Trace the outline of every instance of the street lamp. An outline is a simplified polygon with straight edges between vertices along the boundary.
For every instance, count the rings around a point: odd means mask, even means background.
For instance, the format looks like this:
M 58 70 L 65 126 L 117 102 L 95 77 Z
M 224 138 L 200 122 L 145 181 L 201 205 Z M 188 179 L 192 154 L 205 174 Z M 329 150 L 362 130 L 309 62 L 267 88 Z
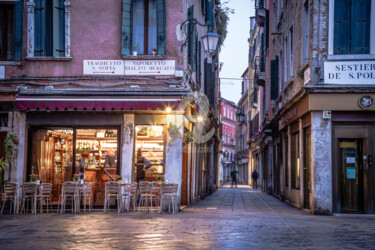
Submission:
M 241 112 L 239 113 L 237 113 L 236 116 L 238 122 L 241 123 L 245 121 L 245 114 Z
M 212 32 L 208 32 L 206 35 L 201 38 L 203 42 L 203 46 L 206 53 L 208 53 L 211 57 L 215 54 L 217 47 L 218 42 L 220 37 L 217 33 Z
M 213 27 L 211 26 L 213 25 L 207 25 L 200 23 L 194 18 L 191 18 L 186 20 L 181 24 L 180 29 L 182 30 L 185 24 L 187 23 L 190 25 L 197 25 L 197 24 L 203 27 L 208 27 L 208 33 L 202 37 L 201 37 L 203 44 L 204 49 L 207 54 L 211 57 L 216 53 L 217 47 L 218 42 L 220 37 L 216 32 L 212 32 Z M 181 47 L 181 51 L 184 46 L 186 46 L 190 36 L 189 30 L 187 34 L 185 29 L 186 38 L 187 37 Z

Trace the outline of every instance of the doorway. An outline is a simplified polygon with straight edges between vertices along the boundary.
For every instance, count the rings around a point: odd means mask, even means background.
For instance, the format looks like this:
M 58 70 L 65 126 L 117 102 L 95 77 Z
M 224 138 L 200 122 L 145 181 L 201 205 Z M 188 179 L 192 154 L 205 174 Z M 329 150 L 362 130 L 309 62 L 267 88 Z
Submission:
M 304 143 L 304 163 L 303 176 L 304 182 L 303 180 L 304 190 L 304 208 L 306 209 L 310 209 L 310 203 L 311 183 L 311 133 L 310 128 L 306 128 L 304 134 L 305 134 Z
M 339 139 L 339 169 L 341 196 L 341 212 L 363 212 L 363 163 L 362 159 L 363 151 L 363 143 L 362 139 Z

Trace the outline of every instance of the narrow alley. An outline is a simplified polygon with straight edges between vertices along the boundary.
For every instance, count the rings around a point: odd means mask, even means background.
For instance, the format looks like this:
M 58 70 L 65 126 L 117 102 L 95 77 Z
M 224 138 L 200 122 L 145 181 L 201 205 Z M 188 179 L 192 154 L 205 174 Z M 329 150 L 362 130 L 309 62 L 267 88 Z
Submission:
M 52 249 L 96 249 L 119 248 L 123 249 L 174 248 L 189 249 L 193 248 L 246 249 L 255 248 L 286 249 L 297 248 L 320 249 L 335 249 L 372 248 L 375 244 L 375 215 L 354 215 L 314 216 L 292 207 L 265 193 L 245 186 L 240 186 L 232 188 L 225 186 L 212 195 L 192 206 L 187 207 L 176 215 L 165 214 L 139 215 L 133 213 L 117 214 L 114 210 L 106 214 L 99 212 L 88 214 L 60 214 L 12 215 L 2 216 L 0 220 L 0 240 L 2 249 Z

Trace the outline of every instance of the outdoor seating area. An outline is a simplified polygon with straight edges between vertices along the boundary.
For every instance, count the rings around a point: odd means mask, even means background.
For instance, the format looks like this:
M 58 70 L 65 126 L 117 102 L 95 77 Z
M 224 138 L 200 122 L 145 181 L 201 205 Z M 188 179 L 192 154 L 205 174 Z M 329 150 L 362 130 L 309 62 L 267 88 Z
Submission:
M 62 184 L 61 191 L 57 204 L 52 204 L 52 184 L 48 183 L 25 182 L 21 186 L 13 182 L 9 182 L 4 185 L 4 192 L 1 198 L 1 214 L 25 214 L 30 213 L 34 214 L 47 212 L 66 213 L 73 213 L 90 212 L 94 211 L 92 201 L 93 197 L 93 186 L 91 182 L 81 183 L 67 181 Z M 172 183 L 162 183 L 143 181 L 139 183 L 135 182 L 128 183 L 109 181 L 105 183 L 105 189 L 103 209 L 104 213 L 115 211 L 118 213 L 126 212 L 128 213 L 133 212 L 138 214 L 157 213 L 161 213 L 166 212 L 176 214 L 178 211 L 178 200 L 177 196 L 178 188 L 178 184 Z

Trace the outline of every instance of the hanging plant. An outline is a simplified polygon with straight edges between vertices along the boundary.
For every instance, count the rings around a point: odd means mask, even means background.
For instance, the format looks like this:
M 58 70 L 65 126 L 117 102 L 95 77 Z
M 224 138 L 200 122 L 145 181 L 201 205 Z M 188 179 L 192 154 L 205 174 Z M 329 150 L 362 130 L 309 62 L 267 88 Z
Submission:
M 193 134 L 191 131 L 189 131 L 185 133 L 185 137 L 184 144 L 186 145 L 193 141 L 194 141 Z
M 11 165 L 11 162 L 13 150 L 15 146 L 15 144 L 13 140 L 15 136 L 13 134 L 9 133 L 8 133 L 5 140 L 5 147 L 6 159 L 8 163 L 8 165 Z
M 168 132 L 171 138 L 172 137 L 180 137 L 181 135 L 180 131 L 181 127 L 178 126 L 174 123 L 170 122 L 168 128 Z

